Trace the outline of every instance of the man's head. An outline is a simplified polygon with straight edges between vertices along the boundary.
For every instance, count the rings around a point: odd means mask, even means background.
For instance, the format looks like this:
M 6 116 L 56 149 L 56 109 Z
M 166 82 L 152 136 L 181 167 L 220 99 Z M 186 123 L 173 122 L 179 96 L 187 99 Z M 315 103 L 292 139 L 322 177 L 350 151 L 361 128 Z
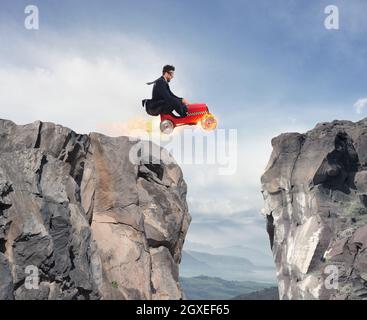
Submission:
M 165 78 L 167 82 L 170 82 L 174 76 L 175 67 L 171 65 L 165 65 L 163 68 L 162 74 L 163 72 L 163 77 Z

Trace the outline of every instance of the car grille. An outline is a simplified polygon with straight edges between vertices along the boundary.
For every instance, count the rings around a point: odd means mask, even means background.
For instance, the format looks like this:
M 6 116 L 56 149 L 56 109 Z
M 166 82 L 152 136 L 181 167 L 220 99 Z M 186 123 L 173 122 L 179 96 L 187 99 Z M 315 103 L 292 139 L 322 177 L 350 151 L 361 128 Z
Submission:
M 187 113 L 187 116 L 191 116 L 202 115 L 207 113 L 207 111 L 199 111 L 201 112 L 197 112 Z

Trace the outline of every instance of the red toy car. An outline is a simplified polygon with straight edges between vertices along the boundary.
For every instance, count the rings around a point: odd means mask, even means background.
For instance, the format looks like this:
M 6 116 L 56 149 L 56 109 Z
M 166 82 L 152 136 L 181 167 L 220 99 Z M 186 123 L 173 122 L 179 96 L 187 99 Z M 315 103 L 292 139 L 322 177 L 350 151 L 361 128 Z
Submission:
M 206 130 L 214 130 L 217 125 L 217 121 L 215 117 L 210 113 L 207 104 L 189 104 L 188 107 L 187 117 L 179 117 L 172 114 L 160 114 L 161 118 L 160 129 L 162 133 L 169 134 L 173 132 L 173 130 L 176 126 L 187 125 L 195 125 L 200 122 L 203 129 Z

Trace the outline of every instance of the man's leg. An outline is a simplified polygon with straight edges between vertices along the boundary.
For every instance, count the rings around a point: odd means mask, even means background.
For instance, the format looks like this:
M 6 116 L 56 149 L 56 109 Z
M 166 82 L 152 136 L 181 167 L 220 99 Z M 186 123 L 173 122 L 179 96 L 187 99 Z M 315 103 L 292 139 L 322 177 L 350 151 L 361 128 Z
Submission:
M 162 104 L 162 113 L 164 114 L 168 114 L 173 113 L 171 112 L 175 109 L 174 108 L 166 103 L 165 102 L 163 106 Z
M 158 115 L 162 113 L 164 108 L 164 101 L 154 101 L 147 99 L 146 101 L 142 101 L 146 108 L 147 113 L 154 116 L 154 115 Z
M 181 103 L 181 104 L 176 106 L 175 108 L 174 106 L 174 110 L 182 117 L 186 117 L 187 115 L 187 106 L 185 104 Z
M 175 106 L 169 105 L 166 102 L 163 106 L 162 111 L 163 114 L 169 114 L 175 111 L 179 114 L 180 117 L 186 117 L 187 115 L 187 107 L 186 105 L 182 103 Z

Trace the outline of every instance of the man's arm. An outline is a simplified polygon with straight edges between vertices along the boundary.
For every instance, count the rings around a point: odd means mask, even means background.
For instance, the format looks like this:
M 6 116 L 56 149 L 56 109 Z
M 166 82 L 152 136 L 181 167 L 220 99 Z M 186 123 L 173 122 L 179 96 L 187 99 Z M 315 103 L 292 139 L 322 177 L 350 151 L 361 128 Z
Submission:
M 173 106 L 178 105 L 180 100 L 181 102 L 182 100 L 182 98 L 177 97 L 174 95 L 172 93 L 165 83 L 163 82 L 165 81 L 157 81 L 155 85 L 157 90 L 159 94 L 165 101 Z

